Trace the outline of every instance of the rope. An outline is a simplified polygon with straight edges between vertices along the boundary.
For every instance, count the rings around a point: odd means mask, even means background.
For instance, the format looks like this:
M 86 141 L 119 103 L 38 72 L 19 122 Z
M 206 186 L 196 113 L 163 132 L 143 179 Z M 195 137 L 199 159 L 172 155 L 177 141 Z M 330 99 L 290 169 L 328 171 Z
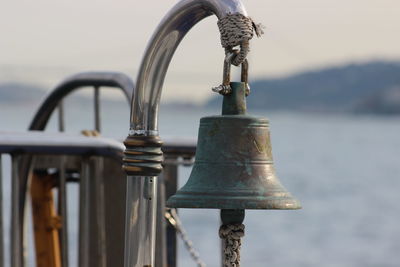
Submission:
M 232 63 L 233 65 L 238 66 L 245 60 L 250 50 L 249 45 L 249 40 L 253 38 L 254 31 L 259 38 L 263 33 L 262 26 L 261 24 L 257 24 L 249 17 L 247 17 L 239 13 L 229 14 L 222 18 L 217 22 L 220 31 L 221 39 L 221 44 L 225 49 L 226 53 L 232 52 L 232 48 L 236 46 L 240 45 L 240 51 L 237 56 L 233 58 Z
M 220 238 L 224 240 L 223 261 L 223 267 L 240 267 L 240 257 L 241 239 L 244 235 L 244 230 L 245 226 L 242 224 L 226 224 L 220 226 L 219 233 Z

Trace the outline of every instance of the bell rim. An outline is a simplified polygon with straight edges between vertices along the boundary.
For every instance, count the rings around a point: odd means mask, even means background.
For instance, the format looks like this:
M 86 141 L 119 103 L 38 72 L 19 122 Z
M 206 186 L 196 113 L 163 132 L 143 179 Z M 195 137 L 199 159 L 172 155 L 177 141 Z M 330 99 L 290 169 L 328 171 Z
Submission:
M 273 196 L 267 197 L 258 196 L 259 199 L 249 200 L 248 197 L 226 196 L 223 197 L 219 196 L 218 197 L 202 196 L 201 198 L 191 197 L 186 196 L 178 193 L 178 194 L 172 196 L 166 201 L 166 206 L 170 208 L 191 208 L 214 209 L 245 209 L 258 210 L 262 209 L 275 210 L 297 210 L 302 208 L 302 207 L 299 201 L 289 195 L 285 197 L 280 197 L 278 198 Z

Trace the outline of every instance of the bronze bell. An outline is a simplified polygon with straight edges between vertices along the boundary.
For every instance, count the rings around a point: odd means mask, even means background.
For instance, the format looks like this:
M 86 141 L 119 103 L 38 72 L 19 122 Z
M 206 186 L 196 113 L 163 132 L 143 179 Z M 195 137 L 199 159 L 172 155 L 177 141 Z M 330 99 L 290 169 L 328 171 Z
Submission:
M 280 183 L 275 173 L 272 157 L 268 119 L 246 115 L 246 106 L 245 97 L 248 83 L 230 82 L 230 92 L 224 95 L 222 115 L 201 118 L 200 123 L 195 163 L 187 183 L 174 195 L 167 200 L 167 206 L 174 208 L 208 208 L 237 210 L 248 209 L 297 209 L 301 208 L 300 204 Z

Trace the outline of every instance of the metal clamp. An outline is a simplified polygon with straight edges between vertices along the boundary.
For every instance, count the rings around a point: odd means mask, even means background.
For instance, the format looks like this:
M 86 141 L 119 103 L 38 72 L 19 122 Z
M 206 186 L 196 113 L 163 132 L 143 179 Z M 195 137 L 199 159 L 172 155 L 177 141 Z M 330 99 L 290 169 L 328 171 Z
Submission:
M 221 85 L 212 88 L 212 91 L 216 92 L 222 95 L 227 95 L 231 93 L 232 91 L 230 84 L 231 79 L 230 78 L 230 74 L 232 62 L 232 59 L 237 55 L 238 51 L 234 50 L 233 52 L 227 54 L 224 61 L 223 74 L 223 81 Z M 247 58 L 242 62 L 241 67 L 241 82 L 245 83 L 246 89 L 246 95 L 247 97 L 250 93 L 250 87 L 248 81 L 248 71 L 249 67 Z

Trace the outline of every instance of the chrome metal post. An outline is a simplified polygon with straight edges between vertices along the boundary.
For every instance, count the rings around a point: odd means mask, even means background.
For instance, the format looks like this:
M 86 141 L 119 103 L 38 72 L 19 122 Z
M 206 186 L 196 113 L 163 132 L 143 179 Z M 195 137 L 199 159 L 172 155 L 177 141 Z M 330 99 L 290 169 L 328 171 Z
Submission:
M 23 252 L 22 231 L 22 218 L 20 218 L 20 204 L 19 206 L 21 195 L 20 189 L 19 170 L 20 156 L 12 155 L 12 171 L 11 182 L 12 186 L 11 205 L 11 258 L 11 267 L 22 267 L 24 262 Z
M 238 13 L 248 16 L 240 0 L 182 0 L 176 4 L 164 18 L 155 31 L 146 49 L 138 74 L 136 86 L 131 105 L 131 122 L 129 136 L 158 136 L 158 114 L 161 91 L 168 67 L 175 51 L 181 40 L 192 27 L 204 18 L 214 14 L 220 19 L 230 13 Z M 153 258 L 153 252 L 149 259 L 147 254 L 154 251 L 154 241 L 133 243 L 134 241 L 143 241 L 136 235 L 143 235 L 154 240 L 154 224 L 156 213 L 154 208 L 147 207 L 146 192 L 139 189 L 140 185 L 153 178 L 141 173 L 137 176 L 128 176 L 127 199 L 127 215 L 126 234 L 125 267 L 138 266 L 142 267 L 141 263 Z M 146 212 L 146 221 L 140 215 L 142 211 Z M 156 190 L 154 190 L 154 198 L 156 198 Z M 147 227 L 150 222 L 153 227 Z
M 156 216 L 155 218 L 157 198 L 156 192 L 157 182 L 157 177 L 128 177 L 127 188 L 127 215 L 126 213 L 127 222 L 125 232 L 125 267 L 133 267 L 154 266 Z

